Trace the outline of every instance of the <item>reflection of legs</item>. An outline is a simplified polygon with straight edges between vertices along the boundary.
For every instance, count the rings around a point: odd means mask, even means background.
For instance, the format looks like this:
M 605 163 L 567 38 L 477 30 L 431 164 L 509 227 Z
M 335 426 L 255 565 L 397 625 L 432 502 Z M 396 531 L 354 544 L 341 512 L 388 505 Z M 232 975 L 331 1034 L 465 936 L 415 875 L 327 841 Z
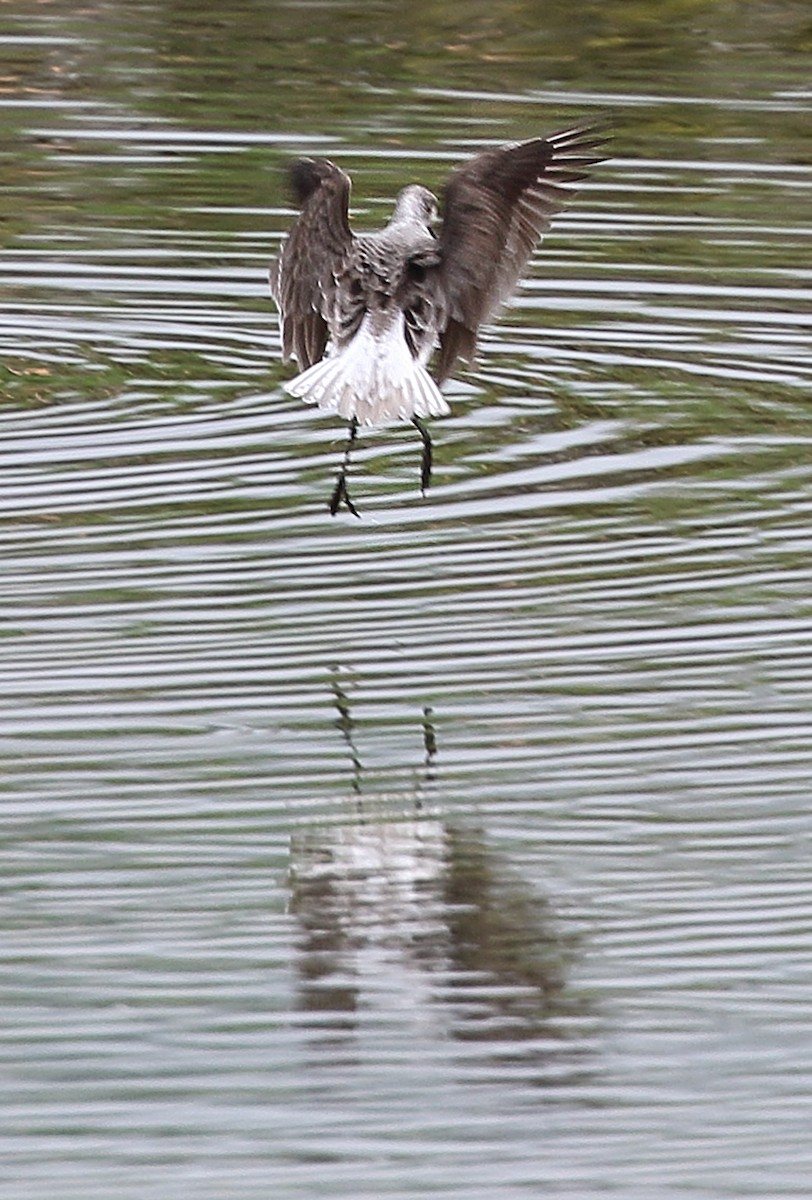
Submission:
M 342 734 L 349 750 L 353 768 L 353 789 L 359 796 L 361 792 L 361 780 L 363 769 L 359 754 L 354 741 L 354 722 L 351 711 L 349 699 L 338 678 L 338 668 L 333 668 L 332 674 L 331 685 L 338 714 L 335 724 Z
M 360 811 L 363 803 L 362 786 L 363 766 L 355 740 L 355 723 L 352 713 L 351 704 L 346 685 L 341 682 L 341 670 L 336 666 L 330 670 L 330 683 L 337 715 L 334 725 L 341 733 L 349 752 L 353 769 L 352 787 L 357 797 Z M 424 792 L 435 782 L 436 776 L 435 762 L 438 750 L 435 730 L 433 708 L 425 704 L 422 711 L 422 728 L 424 755 L 421 770 L 414 770 L 414 803 L 417 811 L 423 807 Z
M 432 442 L 428 429 L 418 417 L 413 417 L 412 422 L 420 434 L 423 444 L 423 448 L 421 464 L 421 491 L 425 494 L 430 484 L 432 473 Z
M 435 771 L 434 766 L 437 749 L 436 736 L 433 721 L 433 709 L 427 705 L 423 709 L 423 715 L 422 728 L 425 754 L 422 777 L 418 777 L 415 789 L 415 806 L 418 811 L 423 808 L 424 789 L 431 785 L 435 779 Z
M 437 751 L 436 735 L 433 723 L 433 709 L 427 705 L 423 709 L 423 733 L 425 753 L 424 768 L 426 781 L 431 782 L 434 778 L 434 762 Z
M 349 424 L 349 437 L 335 487 L 331 496 L 329 507 L 332 515 L 336 515 L 338 509 L 343 501 L 351 513 L 357 517 L 360 515 L 349 497 L 347 486 L 347 476 L 352 448 L 356 438 L 358 426 L 357 419 L 353 417 Z

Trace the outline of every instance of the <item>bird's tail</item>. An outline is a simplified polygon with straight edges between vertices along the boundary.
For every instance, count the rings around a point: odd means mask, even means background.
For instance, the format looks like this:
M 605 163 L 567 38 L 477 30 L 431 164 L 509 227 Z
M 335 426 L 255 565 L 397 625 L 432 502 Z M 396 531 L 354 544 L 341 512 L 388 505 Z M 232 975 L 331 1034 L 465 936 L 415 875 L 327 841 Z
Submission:
M 405 338 L 403 314 L 398 312 L 382 326 L 380 319 L 366 314 L 357 332 L 348 344 L 329 357 L 322 359 L 283 386 L 288 393 L 323 409 L 367 425 L 383 424 L 392 421 L 445 415 L 451 410 L 429 373 L 412 355 Z

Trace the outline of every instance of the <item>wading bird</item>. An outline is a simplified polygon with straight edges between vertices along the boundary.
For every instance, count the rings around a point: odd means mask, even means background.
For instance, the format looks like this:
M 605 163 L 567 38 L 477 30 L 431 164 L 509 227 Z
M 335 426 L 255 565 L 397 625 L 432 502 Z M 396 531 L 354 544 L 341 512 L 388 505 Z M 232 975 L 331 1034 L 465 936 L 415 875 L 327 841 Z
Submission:
M 360 425 L 379 425 L 399 420 L 413 422 L 422 439 L 421 487 L 425 494 L 432 474 L 432 442 L 424 418 L 445 415 L 450 409 L 439 388 L 459 359 L 473 360 L 478 329 L 512 293 L 537 242 L 593 165 L 605 159 L 603 126 L 580 124 L 543 137 L 482 152 L 452 172 L 444 190 L 441 223 L 436 234 L 432 226 L 438 215 L 438 200 L 427 188 L 412 183 L 398 194 L 391 221 L 379 232 L 353 234 L 349 221 L 350 177 L 328 159 L 300 159 L 291 168 L 291 183 L 299 214 L 270 270 L 270 291 L 280 311 L 283 359 L 296 358 L 301 372 L 284 386 L 288 393 L 349 421 L 349 438 L 329 507 L 334 516 L 343 502 L 358 517 L 347 486 L 350 453 Z M 439 349 L 431 377 L 426 366 L 435 349 Z

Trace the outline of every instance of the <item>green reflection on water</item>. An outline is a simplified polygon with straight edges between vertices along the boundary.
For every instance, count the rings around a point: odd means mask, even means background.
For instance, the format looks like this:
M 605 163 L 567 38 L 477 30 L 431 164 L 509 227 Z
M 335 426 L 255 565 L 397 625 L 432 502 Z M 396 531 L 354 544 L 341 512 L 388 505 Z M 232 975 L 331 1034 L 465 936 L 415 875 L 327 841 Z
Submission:
M 572 377 L 524 367 L 539 327 L 573 344 L 626 327 L 625 292 L 605 295 L 602 306 L 575 315 L 569 304 L 519 306 L 509 314 L 513 347 L 498 346 L 472 380 L 477 394 L 455 400 L 455 414 L 511 399 L 521 367 L 540 411 L 521 415 L 521 430 L 539 433 L 603 419 L 624 420 L 623 448 L 796 431 L 805 419 L 805 392 L 782 377 L 685 375 L 680 370 L 726 354 L 727 327 L 711 322 L 683 337 L 682 329 L 711 304 L 758 318 L 761 301 L 739 296 L 716 300 L 701 294 L 706 284 L 758 289 L 792 287 L 808 221 L 808 189 L 747 168 L 747 162 L 809 163 L 808 112 L 714 104 L 721 98 L 765 99 L 807 77 L 808 12 L 800 3 L 738 5 L 677 0 L 664 4 L 466 3 L 370 4 L 228 4 L 210 8 L 194 3 L 113 5 L 102 22 L 69 4 L 3 5 L 3 30 L 36 40 L 5 45 L 4 95 L 50 107 L 0 106 L 0 131 L 13 148 L 0 210 L 0 236 L 22 261 L 58 275 L 63 264 L 105 263 L 94 254 L 118 255 L 134 273 L 94 290 L 12 277 L 22 336 L 28 312 L 63 299 L 67 313 L 91 300 L 99 317 L 138 318 L 139 303 L 128 282 L 164 269 L 143 305 L 182 306 L 172 272 L 210 273 L 212 327 L 223 313 L 249 330 L 245 360 L 238 362 L 222 325 L 210 346 L 94 344 L 83 338 L 46 355 L 23 336 L 4 361 L 3 396 L 11 408 L 106 400 L 114 410 L 187 411 L 277 387 L 286 373 L 273 356 L 275 317 L 265 295 L 264 266 L 287 223 L 283 167 L 301 138 L 316 137 L 355 174 L 360 224 L 379 222 L 407 172 L 438 188 L 452 161 L 469 153 L 468 139 L 521 136 L 612 104 L 595 98 L 604 89 L 618 94 L 617 158 L 665 158 L 675 166 L 659 176 L 606 165 L 530 271 L 533 280 L 624 284 L 628 277 L 649 304 L 652 285 L 683 284 L 684 294 L 655 302 L 682 306 L 673 353 L 664 363 L 661 343 L 638 346 L 634 358 L 581 364 Z M 438 466 L 499 454 L 505 426 L 495 421 L 468 433 L 451 423 L 438 428 Z M 368 476 L 408 471 L 406 438 L 373 437 L 380 458 Z M 226 135 L 243 130 L 291 139 L 273 144 L 229 143 Z M 206 290 L 192 296 L 198 330 L 206 310 Z M 536 92 L 558 88 L 558 99 L 525 103 Z M 642 105 L 631 84 L 661 98 Z M 792 313 L 798 304 L 777 299 L 767 306 Z M 420 152 L 440 149 L 444 158 L 418 161 Z M 664 103 L 683 94 L 708 104 Z M 658 326 L 655 306 L 639 323 Z M 317 464 L 303 467 L 303 479 L 322 470 Z M 589 92 L 587 106 L 566 91 Z M 211 129 L 208 141 L 182 138 Z M 505 369 L 507 388 L 491 376 Z M 309 452 L 291 444 L 290 456 Z

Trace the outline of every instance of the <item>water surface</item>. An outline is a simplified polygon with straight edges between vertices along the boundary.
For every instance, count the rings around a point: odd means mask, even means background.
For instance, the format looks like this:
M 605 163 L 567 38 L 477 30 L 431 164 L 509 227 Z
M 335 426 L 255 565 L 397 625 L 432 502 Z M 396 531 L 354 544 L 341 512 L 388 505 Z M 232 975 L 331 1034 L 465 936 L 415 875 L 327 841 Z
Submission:
M 2 217 L 3 742 L 3 1196 L 18 1200 L 166 1197 L 531 1197 L 807 1196 L 810 1171 L 810 781 L 812 777 L 810 511 L 812 507 L 809 33 L 804 5 L 751 5 L 733 30 L 717 4 L 646 7 L 469 4 L 459 22 L 441 5 L 224 5 L 11 5 L 2 10 L 0 120 L 10 154 Z M 351 480 L 362 520 L 325 511 L 345 431 L 287 396 L 264 267 L 290 223 L 283 166 L 295 152 L 328 153 L 353 172 L 358 226 L 384 221 L 395 190 L 415 178 L 437 189 L 451 166 L 479 148 L 610 112 L 616 123 L 613 153 L 537 253 L 515 303 L 484 335 L 478 365 L 448 386 L 452 416 L 434 423 L 435 483 L 425 500 L 418 491 L 419 442 L 408 427 L 363 433 Z

